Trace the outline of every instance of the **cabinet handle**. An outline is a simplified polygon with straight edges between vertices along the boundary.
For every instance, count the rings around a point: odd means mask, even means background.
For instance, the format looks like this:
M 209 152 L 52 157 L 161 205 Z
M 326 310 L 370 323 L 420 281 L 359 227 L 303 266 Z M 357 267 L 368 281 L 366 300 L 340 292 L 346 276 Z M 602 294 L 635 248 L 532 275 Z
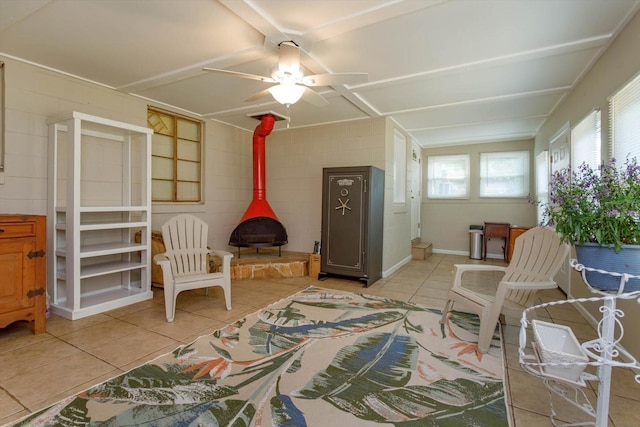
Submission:
M 43 288 L 39 288 L 37 289 L 32 289 L 27 293 L 27 297 L 30 298 L 32 298 L 37 295 L 41 295 L 45 293 L 44 289 Z
M 33 259 L 35 257 L 44 257 L 45 253 L 43 250 L 40 250 L 36 252 L 30 251 L 27 255 L 27 256 L 29 259 Z

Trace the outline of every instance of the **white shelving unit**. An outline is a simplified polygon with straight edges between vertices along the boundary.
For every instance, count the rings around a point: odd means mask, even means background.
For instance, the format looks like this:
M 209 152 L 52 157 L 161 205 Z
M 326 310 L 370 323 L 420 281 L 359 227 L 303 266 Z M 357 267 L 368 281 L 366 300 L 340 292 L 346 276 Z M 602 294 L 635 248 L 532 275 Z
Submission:
M 53 313 L 74 320 L 152 298 L 151 279 L 151 129 L 80 113 L 75 111 L 69 115 L 49 122 L 49 189 L 47 232 L 48 236 L 47 285 Z M 141 230 L 141 243 L 135 243 L 134 234 Z
M 590 268 L 571 260 L 571 267 L 582 274 L 583 280 L 592 293 L 600 296 L 551 302 L 533 306 L 523 312 L 520 331 L 519 362 L 526 371 L 542 379 L 550 395 L 551 409 L 551 420 L 554 426 L 578 426 L 591 425 L 597 427 L 606 427 L 608 423 L 612 367 L 627 367 L 639 372 L 640 364 L 636 358 L 619 345 L 625 332 L 620 319 L 625 313 L 616 307 L 617 299 L 634 299 L 640 302 L 640 291 L 625 291 L 625 286 L 630 279 L 640 279 L 640 276 L 636 276 Z M 546 373 L 545 368 L 552 367 L 556 373 L 559 368 L 575 369 L 575 364 L 567 362 L 542 362 L 534 348 L 534 353 L 527 353 L 527 328 L 530 322 L 527 318 L 531 312 L 544 307 L 565 304 L 583 303 L 584 302 L 596 302 L 601 303 L 600 311 L 603 315 L 597 326 L 598 338 L 582 343 L 581 347 L 590 361 L 580 366 L 593 366 L 597 368 L 595 375 L 585 371 L 582 372 L 577 380 L 571 380 Z M 553 403 L 554 395 L 586 414 L 587 420 L 574 423 L 563 423 L 559 421 Z M 610 275 L 618 278 L 621 282 L 617 291 L 605 291 L 598 289 L 586 279 L 586 271 Z M 594 381 L 598 383 L 596 408 L 594 408 L 584 391 L 587 386 L 586 381 Z M 640 373 L 634 376 L 636 382 L 640 383 Z

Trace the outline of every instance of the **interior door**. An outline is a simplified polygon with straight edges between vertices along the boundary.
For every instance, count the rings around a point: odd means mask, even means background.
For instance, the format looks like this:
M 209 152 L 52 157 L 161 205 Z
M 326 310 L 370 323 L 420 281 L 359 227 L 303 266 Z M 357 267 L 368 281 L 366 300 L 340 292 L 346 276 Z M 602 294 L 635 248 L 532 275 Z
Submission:
M 421 177 L 422 173 L 421 162 L 421 152 L 420 148 L 416 143 L 412 143 L 411 150 L 411 157 L 409 163 L 409 177 L 408 181 L 409 185 L 409 190 L 411 209 L 411 240 L 413 240 L 420 237 L 421 233 Z

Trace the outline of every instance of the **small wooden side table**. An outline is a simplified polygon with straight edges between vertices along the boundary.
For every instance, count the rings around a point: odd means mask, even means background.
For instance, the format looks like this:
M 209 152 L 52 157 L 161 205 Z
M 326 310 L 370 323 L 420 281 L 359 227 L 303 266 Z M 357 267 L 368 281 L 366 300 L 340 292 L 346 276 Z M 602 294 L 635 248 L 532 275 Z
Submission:
M 503 252 L 504 260 L 507 261 L 507 248 L 509 240 L 510 232 L 510 223 L 506 223 L 484 222 L 484 254 L 483 258 L 486 262 L 487 256 L 487 243 L 489 239 L 493 237 L 502 238 L 506 241 L 504 241 Z
M 509 236 L 508 250 L 507 255 L 507 261 L 510 262 L 513 252 L 516 238 L 531 228 L 532 227 L 517 226 L 515 225 L 510 227 Z

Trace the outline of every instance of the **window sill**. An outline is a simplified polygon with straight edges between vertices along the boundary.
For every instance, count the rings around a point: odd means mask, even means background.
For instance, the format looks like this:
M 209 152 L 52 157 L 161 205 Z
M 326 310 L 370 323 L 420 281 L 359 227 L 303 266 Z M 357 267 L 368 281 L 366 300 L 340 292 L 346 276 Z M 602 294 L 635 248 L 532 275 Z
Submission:
M 152 212 L 161 214 L 164 213 L 202 213 L 206 212 L 206 209 L 204 203 L 152 203 Z

